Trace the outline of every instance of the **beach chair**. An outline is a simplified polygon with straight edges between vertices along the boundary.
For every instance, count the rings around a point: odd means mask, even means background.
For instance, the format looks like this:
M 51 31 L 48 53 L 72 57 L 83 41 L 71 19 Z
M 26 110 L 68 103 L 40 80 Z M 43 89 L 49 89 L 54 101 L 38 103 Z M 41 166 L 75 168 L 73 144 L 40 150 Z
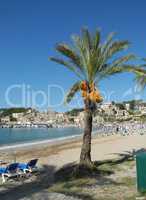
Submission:
M 3 184 L 6 180 L 5 179 L 5 177 L 10 178 L 17 177 L 19 175 L 18 171 L 18 167 L 19 163 L 13 163 L 11 164 L 6 167 L 0 167 L 0 174 L 2 177 L 2 182 Z
M 37 169 L 37 166 L 36 165 L 38 161 L 38 159 L 35 159 L 31 160 L 27 163 L 19 163 L 18 167 L 19 169 L 20 170 L 24 172 L 25 173 L 30 172 L 30 173 Z

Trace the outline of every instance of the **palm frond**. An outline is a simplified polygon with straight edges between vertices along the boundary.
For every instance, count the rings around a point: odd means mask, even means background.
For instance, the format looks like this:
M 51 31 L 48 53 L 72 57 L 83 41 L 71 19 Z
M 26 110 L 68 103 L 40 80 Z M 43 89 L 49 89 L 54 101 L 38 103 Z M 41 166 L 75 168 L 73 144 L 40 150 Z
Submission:
M 56 50 L 65 56 L 76 62 L 77 66 L 79 64 L 80 66 L 80 59 L 76 52 L 72 51 L 74 50 L 66 44 L 62 43 L 60 43 L 56 45 Z
M 129 65 L 123 64 L 125 65 L 114 66 L 107 68 L 103 71 L 97 76 L 96 82 L 98 82 L 102 79 L 109 77 L 113 75 L 125 72 L 131 72 L 135 73 L 136 71 L 135 66 Z
M 96 30 L 95 35 L 93 39 L 93 46 L 95 51 L 99 49 L 98 48 L 100 44 L 100 38 L 101 40 L 100 35 L 100 31 L 98 30 Z
M 146 86 L 146 73 L 142 75 L 138 75 L 138 73 L 135 78 L 135 80 L 140 87 L 142 91 Z
M 86 78 L 87 80 L 88 78 L 87 63 L 88 62 L 89 54 L 87 56 L 86 48 L 84 46 L 83 40 L 78 36 L 77 35 L 73 35 L 72 37 L 74 45 L 76 49 L 80 54 L 80 58 L 83 66 Z
M 133 54 L 128 54 L 130 55 L 123 56 L 114 60 L 111 65 L 115 66 L 119 65 L 123 65 L 122 64 L 132 60 L 135 60 L 137 57 Z
M 80 89 L 81 82 L 79 81 L 80 82 L 76 82 L 71 88 L 65 98 L 65 103 L 69 103 L 73 98 L 74 96 Z
M 87 28 L 83 28 L 81 32 L 82 36 L 82 39 L 84 47 L 86 47 L 86 51 L 88 51 L 89 52 L 92 47 L 92 37 L 91 37 L 89 32 Z
M 100 56 L 101 58 L 99 67 L 96 69 L 95 73 L 95 77 L 99 75 L 98 74 L 103 72 L 107 68 L 111 67 L 111 66 L 115 67 L 119 65 L 122 65 L 127 62 L 135 58 L 136 57 L 132 54 L 131 54 L 117 58 L 113 61 L 111 62 L 113 63 L 108 62 L 113 58 L 114 55 L 128 47 L 129 43 L 127 40 L 123 41 L 117 41 L 113 42 L 111 39 L 110 42 L 108 46 L 106 46 L 106 49 L 102 50 L 101 56 Z M 101 49 L 103 49 L 102 47 Z
M 99 73 L 99 77 L 101 72 L 101 77 L 104 77 L 104 75 L 106 76 L 105 74 L 107 73 L 107 77 L 108 76 L 112 75 L 116 73 L 120 73 L 125 71 L 125 72 L 129 71 L 127 72 L 135 72 L 134 68 L 132 67 L 136 67 L 131 65 L 125 64 L 129 61 L 137 59 L 135 58 L 137 57 L 133 54 L 128 54 L 130 55 L 123 56 L 112 61 L 112 63 L 105 63 L 101 68 L 97 70 L 97 77 Z M 113 74 L 111 73 L 113 72 Z
M 50 57 L 49 60 L 53 61 L 66 67 L 74 73 L 81 79 L 84 77 L 77 71 L 76 67 L 73 66 L 75 65 L 73 65 L 69 62 L 65 61 L 62 59 L 54 57 Z
M 140 87 L 142 91 L 146 86 L 146 70 L 142 67 L 143 68 L 139 67 L 141 68 L 136 68 L 135 72 L 134 70 L 135 76 L 136 74 L 135 80 Z
M 66 56 L 69 60 L 69 61 L 75 65 L 76 65 L 76 66 L 80 71 L 84 73 L 84 71 L 83 66 L 81 62 L 80 57 L 77 53 L 77 52 L 74 51 L 72 47 L 71 47 L 66 44 L 62 43 L 63 44 L 57 44 L 56 46 L 56 50 L 64 56 Z
M 123 50 L 128 48 L 130 44 L 127 40 L 123 40 L 125 41 L 117 41 L 113 42 L 109 48 L 107 48 L 107 51 L 106 49 L 104 56 L 105 54 L 105 60 L 107 60 L 113 57 L 115 53 L 117 53 Z
M 102 53 L 104 54 L 107 49 L 108 47 L 109 49 L 109 47 L 113 41 L 113 37 L 115 36 L 115 32 L 110 33 L 107 37 L 107 41 L 106 39 L 105 44 L 102 45 Z

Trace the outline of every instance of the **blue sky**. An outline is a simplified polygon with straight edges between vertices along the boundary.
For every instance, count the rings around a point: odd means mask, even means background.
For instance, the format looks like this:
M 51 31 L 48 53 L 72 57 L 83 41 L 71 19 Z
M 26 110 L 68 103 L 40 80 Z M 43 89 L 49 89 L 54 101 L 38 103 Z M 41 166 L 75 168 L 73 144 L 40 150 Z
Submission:
M 98 26 L 101 30 L 104 38 L 110 32 L 114 31 L 118 33 L 116 38 L 123 39 L 128 39 L 132 44 L 129 51 L 142 57 L 146 57 L 146 28 L 145 24 L 146 14 L 146 0 L 137 1 L 139 0 L 89 0 L 71 0 L 73 1 L 65 0 L 58 1 L 56 0 L 27 0 L 23 1 L 17 0 L 0 0 L 0 65 L 1 73 L 0 96 L 0 107 L 8 107 L 10 106 L 5 97 L 7 89 L 16 84 L 19 85 L 25 84 L 27 88 L 27 95 L 32 95 L 32 90 L 37 102 L 37 103 L 42 102 L 41 90 L 47 93 L 48 87 L 51 84 L 58 85 L 66 91 L 75 82 L 76 78 L 73 74 L 63 67 L 48 61 L 48 56 L 55 55 L 54 46 L 57 42 L 63 41 L 68 42 L 72 33 L 80 33 L 81 27 L 86 26 L 93 32 Z M 120 101 L 135 98 L 146 98 L 145 92 L 138 94 L 134 92 L 134 88 L 133 75 L 125 74 L 115 76 L 102 82 L 100 86 L 101 91 L 108 96 L 112 93 L 110 100 Z M 17 86 L 10 92 L 9 97 L 11 101 L 19 106 L 23 105 L 21 93 L 23 89 Z M 51 104 L 55 105 L 59 103 L 61 99 L 61 92 L 55 88 L 51 95 Z M 52 108 L 58 111 L 63 111 L 69 109 L 69 108 L 62 105 Z M 44 104 L 41 109 L 46 109 L 48 105 Z M 29 106 L 29 101 L 26 105 Z

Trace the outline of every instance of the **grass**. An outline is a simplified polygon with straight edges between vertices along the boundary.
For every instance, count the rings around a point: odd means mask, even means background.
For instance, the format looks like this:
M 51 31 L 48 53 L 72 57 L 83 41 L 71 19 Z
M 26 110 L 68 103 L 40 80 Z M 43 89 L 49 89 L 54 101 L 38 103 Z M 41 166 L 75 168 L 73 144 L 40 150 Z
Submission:
M 146 194 L 141 194 L 137 193 L 136 183 L 135 160 L 123 159 L 119 156 L 119 160 L 108 160 L 95 162 L 95 168 L 90 169 L 81 167 L 78 172 L 79 172 L 77 176 L 74 176 L 75 169 L 78 169 L 76 163 L 72 163 L 64 166 L 56 172 L 54 166 L 50 166 L 48 169 L 48 166 L 44 167 L 44 171 L 37 176 L 38 181 L 34 180 L 34 182 L 26 183 L 22 185 L 15 187 L 20 187 L 22 191 L 28 191 L 32 187 L 33 183 L 35 188 L 37 184 L 39 189 L 43 184 L 44 185 L 42 188 L 48 189 L 49 193 L 51 192 L 60 193 L 66 195 L 70 200 L 70 197 L 76 197 L 83 200 L 118 200 L 116 199 L 123 200 L 133 200 L 140 197 L 146 197 Z M 51 184 L 48 184 L 47 174 L 54 174 Z M 11 188 L 10 184 L 8 190 Z
M 66 182 L 54 184 L 50 189 L 49 187 L 49 192 L 55 192 L 64 194 L 68 196 L 78 197 L 78 198 L 90 200 L 94 200 L 94 199 L 91 194 L 85 192 L 84 187 L 89 187 L 95 184 L 96 182 L 96 180 L 95 179 L 83 178 L 81 179 L 79 179 Z
M 64 178 L 58 181 L 54 182 L 54 184 L 49 188 L 49 192 L 55 192 L 64 194 L 68 196 L 77 197 L 82 199 L 95 200 L 118 200 L 116 199 L 125 200 L 133 200 L 137 198 L 135 197 L 142 197 L 145 195 L 143 194 L 139 194 L 137 193 L 136 184 L 136 177 L 134 176 L 127 175 L 128 172 L 134 169 L 135 169 L 135 161 L 131 160 L 126 160 L 121 163 L 116 164 L 116 162 L 104 162 L 98 166 L 97 165 L 98 171 L 102 172 L 97 175 L 95 172 L 91 177 L 88 173 L 88 176 L 81 177 L 77 177 L 75 178 L 71 177 L 68 179 Z M 115 173 L 107 173 L 105 172 L 110 172 L 110 171 Z
M 120 183 L 128 187 L 132 186 L 136 186 L 136 178 L 134 177 L 124 177 L 120 179 Z
M 124 164 L 124 166 L 126 166 L 130 168 L 131 170 L 135 165 L 135 161 L 125 161 Z
M 106 170 L 104 171 L 108 170 L 111 171 L 109 170 L 114 171 L 120 170 L 121 171 L 122 170 L 120 164 L 114 165 L 110 165 L 107 163 L 104 164 L 99 166 L 98 168 L 101 170 Z

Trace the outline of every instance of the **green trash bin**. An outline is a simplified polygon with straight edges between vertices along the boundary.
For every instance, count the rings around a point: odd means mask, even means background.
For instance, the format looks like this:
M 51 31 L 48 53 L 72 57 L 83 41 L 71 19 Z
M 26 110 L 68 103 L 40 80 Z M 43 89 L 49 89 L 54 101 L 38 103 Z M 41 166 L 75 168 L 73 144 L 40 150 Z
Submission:
M 136 156 L 136 163 L 137 179 L 137 188 L 139 192 L 145 192 L 146 190 L 146 152 L 141 152 L 143 153 L 138 153 Z

